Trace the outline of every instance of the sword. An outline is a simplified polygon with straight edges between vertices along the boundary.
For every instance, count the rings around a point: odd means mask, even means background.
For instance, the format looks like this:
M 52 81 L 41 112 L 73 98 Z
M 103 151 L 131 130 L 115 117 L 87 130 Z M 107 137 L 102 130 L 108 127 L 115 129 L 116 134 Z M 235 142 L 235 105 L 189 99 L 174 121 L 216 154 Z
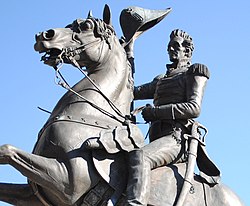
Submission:
M 186 170 L 183 184 L 176 206 L 183 206 L 187 195 L 188 191 L 193 191 L 194 189 L 192 182 L 197 156 L 198 145 L 200 144 L 205 145 L 205 138 L 208 132 L 208 130 L 202 125 L 198 122 L 194 122 L 192 126 L 191 133 L 191 135 L 186 135 L 186 136 L 190 141 L 188 154 L 188 158 Z M 205 131 L 204 132 L 203 134 L 201 130 Z

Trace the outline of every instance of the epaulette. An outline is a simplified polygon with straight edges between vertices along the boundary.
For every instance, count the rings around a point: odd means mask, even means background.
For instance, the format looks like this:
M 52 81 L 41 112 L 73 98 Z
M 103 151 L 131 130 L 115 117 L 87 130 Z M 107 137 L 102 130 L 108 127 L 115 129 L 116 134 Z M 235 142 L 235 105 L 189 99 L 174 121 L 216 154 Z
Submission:
M 159 74 L 161 75 L 157 75 L 153 80 L 153 81 L 157 81 L 165 76 L 163 75 L 165 74 Z
M 205 65 L 197 63 L 194 64 L 189 67 L 187 74 L 188 72 L 188 74 L 199 75 L 204 76 L 208 78 L 209 80 L 210 76 L 210 73 L 208 69 Z

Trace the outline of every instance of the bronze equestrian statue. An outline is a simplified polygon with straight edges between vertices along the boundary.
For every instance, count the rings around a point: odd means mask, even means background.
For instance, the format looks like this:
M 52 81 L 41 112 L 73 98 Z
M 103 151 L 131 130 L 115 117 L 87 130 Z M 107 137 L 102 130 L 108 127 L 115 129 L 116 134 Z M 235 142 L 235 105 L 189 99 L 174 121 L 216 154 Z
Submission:
M 12 166 L 28 178 L 28 184 L 14 184 L 0 183 L 0 200 L 14 205 L 25 206 L 76 206 L 127 205 L 124 202 L 128 171 L 126 160 L 128 153 L 144 146 L 144 140 L 140 131 L 131 119 L 130 108 L 134 89 L 131 66 L 124 48 L 128 42 L 122 44 L 116 36 L 111 23 L 111 13 L 107 4 L 104 9 L 103 20 L 95 18 L 90 13 L 86 19 L 78 19 L 64 28 L 52 29 L 36 35 L 35 50 L 41 53 L 45 53 L 42 59 L 44 63 L 54 67 L 59 84 L 68 90 L 58 102 L 46 123 L 38 134 L 38 139 L 31 154 L 21 150 L 11 145 L 4 145 L 0 147 L 0 164 L 8 164 Z M 186 163 L 180 163 L 160 167 L 151 171 L 151 186 L 147 205 L 168 206 L 176 204 L 181 190 L 186 169 Z M 194 175 L 192 184 L 193 192 L 186 195 L 185 205 L 241 206 L 242 204 L 236 195 L 222 183 L 216 184 L 209 184 L 199 175 Z M 129 8 L 131 15 L 140 23 L 134 33 L 139 34 L 154 26 L 167 14 L 169 10 L 162 11 L 157 15 L 144 21 L 148 17 L 141 15 L 151 13 L 141 8 Z M 71 88 L 61 74 L 60 69 L 64 62 L 76 67 L 86 76 Z M 103 149 L 97 150 L 88 150 L 88 142 L 96 139 L 102 142 Z M 81 68 L 86 67 L 86 71 Z

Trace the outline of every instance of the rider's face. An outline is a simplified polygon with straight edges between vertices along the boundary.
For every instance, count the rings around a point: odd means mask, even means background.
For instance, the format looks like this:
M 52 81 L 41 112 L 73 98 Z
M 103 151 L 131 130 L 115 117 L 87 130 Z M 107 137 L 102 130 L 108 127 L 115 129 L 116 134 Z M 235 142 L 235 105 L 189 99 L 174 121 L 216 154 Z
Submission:
M 173 37 L 175 38 L 171 39 L 168 45 L 167 51 L 168 51 L 170 61 L 173 62 L 178 62 L 183 59 L 186 59 L 186 49 L 183 45 L 184 39 L 180 37 Z

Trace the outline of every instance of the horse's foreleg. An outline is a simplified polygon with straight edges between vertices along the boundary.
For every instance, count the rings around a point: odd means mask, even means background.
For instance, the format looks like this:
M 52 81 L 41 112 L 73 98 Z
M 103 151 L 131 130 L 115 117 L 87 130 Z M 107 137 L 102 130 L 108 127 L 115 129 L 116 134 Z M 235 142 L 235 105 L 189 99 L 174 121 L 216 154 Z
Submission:
M 39 185 L 43 188 L 49 190 L 49 192 L 45 194 L 54 198 L 55 195 L 56 199 L 66 205 L 74 205 L 85 192 L 88 191 L 91 186 L 97 182 L 99 177 L 93 165 L 89 163 L 85 160 L 90 159 L 90 153 L 80 153 L 76 150 L 68 154 L 64 154 L 69 156 L 65 157 L 65 162 L 61 162 L 55 159 L 43 157 L 38 155 L 28 153 L 14 147 L 10 145 L 4 145 L 0 147 L 0 164 L 9 164 L 15 168 L 30 180 L 35 183 Z
M 42 204 L 41 203 L 33 193 L 33 192 L 28 184 L 12 184 L 0 183 L 0 201 L 3 201 L 13 205 L 22 206 L 30 206 L 28 205 L 37 206 L 42 206 Z
M 25 176 L 32 181 L 45 188 L 49 189 L 55 195 L 61 199 L 65 199 L 65 191 L 69 190 L 68 186 L 69 184 L 69 176 L 66 168 L 64 164 L 57 161 L 58 160 L 43 157 L 25 152 L 10 145 L 4 145 L 0 147 L 0 164 L 9 164 L 15 168 Z

